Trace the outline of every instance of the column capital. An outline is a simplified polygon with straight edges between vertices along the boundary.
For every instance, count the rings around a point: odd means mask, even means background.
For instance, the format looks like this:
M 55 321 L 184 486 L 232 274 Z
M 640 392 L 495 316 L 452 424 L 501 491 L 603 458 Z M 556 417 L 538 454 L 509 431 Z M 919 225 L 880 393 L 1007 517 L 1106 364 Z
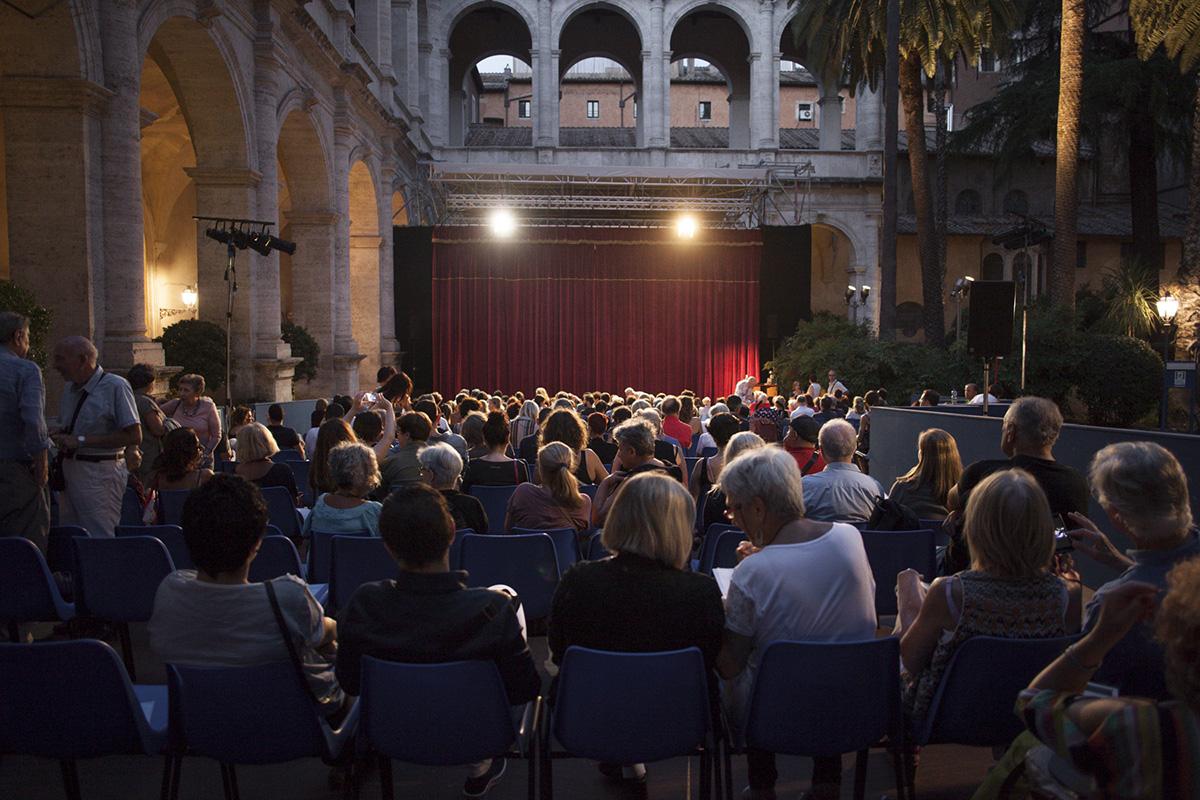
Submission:
M 86 80 L 74 78 L 13 77 L 7 75 L 0 83 L 0 108 L 47 108 L 76 109 L 91 116 L 99 116 L 115 93 L 102 85 Z
M 246 168 L 236 167 L 190 167 L 183 170 L 199 186 L 224 186 L 253 188 L 260 184 L 262 177 L 260 172 Z
M 382 242 L 382 236 L 371 234 L 367 235 L 359 234 L 351 234 L 349 238 L 349 245 L 351 249 L 378 249 Z

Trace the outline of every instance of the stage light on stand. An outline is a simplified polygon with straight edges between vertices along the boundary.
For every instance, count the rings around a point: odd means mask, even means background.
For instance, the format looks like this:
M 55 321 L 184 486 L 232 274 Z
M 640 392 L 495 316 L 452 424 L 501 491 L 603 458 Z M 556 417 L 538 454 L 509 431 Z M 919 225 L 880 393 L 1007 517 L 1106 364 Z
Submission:
M 498 237 L 502 237 L 506 238 L 512 236 L 515 232 L 517 225 L 516 219 L 510 211 L 506 209 L 495 209 L 489 216 L 489 225 L 494 235 Z
M 681 238 L 688 239 L 694 238 L 698 230 L 698 225 L 697 221 L 693 216 L 685 214 L 681 216 L 676 220 L 675 227 L 677 236 Z

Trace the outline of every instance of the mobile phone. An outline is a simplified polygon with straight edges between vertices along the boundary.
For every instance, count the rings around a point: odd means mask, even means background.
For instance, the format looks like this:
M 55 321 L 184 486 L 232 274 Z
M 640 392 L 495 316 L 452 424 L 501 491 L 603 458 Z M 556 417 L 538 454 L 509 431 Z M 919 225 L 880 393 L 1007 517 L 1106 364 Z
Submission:
M 1055 523 L 1054 538 L 1055 536 L 1055 552 L 1069 552 L 1074 550 L 1073 541 L 1067 533 L 1069 529 L 1062 514 L 1053 515 Z
M 377 400 L 377 394 L 370 392 L 368 392 L 363 395 L 363 401 L 369 404 L 374 404 Z

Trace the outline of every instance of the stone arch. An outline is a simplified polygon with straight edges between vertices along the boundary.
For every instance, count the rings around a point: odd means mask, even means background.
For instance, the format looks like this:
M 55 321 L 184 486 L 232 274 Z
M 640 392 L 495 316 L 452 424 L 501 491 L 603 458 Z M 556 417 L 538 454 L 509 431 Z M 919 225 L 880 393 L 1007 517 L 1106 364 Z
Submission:
M 741 29 L 748 43 L 753 40 L 752 28 L 749 22 L 734 5 L 712 0 L 692 0 L 675 8 L 673 13 L 664 22 L 664 30 L 670 39 L 679 23 L 688 16 L 698 11 L 714 11 L 722 13 L 735 21 Z
M 410 212 L 406 192 L 401 188 L 393 190 L 392 203 L 392 212 L 391 225 L 404 227 L 410 225 Z
M 489 8 L 501 8 L 521 18 L 531 33 L 537 29 L 538 23 L 536 11 L 528 9 L 525 4 L 511 0 L 458 0 L 460 1 L 450 6 L 442 16 L 443 24 L 436 29 L 451 31 L 462 22 L 467 15 L 479 10 Z
M 359 385 L 368 385 L 373 378 L 379 362 L 381 329 L 379 310 L 380 278 L 382 244 L 378 180 L 366 160 L 353 160 L 348 176 L 350 314 L 352 334 L 358 345 L 358 351 L 367 357 L 359 364 Z
M 595 11 L 601 11 L 613 12 L 623 17 L 635 33 L 640 47 L 645 43 L 647 35 L 643 28 L 642 22 L 638 17 L 622 4 L 603 0 L 576 0 L 569 5 L 555 11 L 552 22 L 553 26 L 552 46 L 556 49 L 561 49 L 561 40 L 565 28 L 580 15 Z
M 848 231 L 849 227 L 826 218 L 812 225 L 811 264 L 811 306 L 813 313 L 823 311 L 839 315 L 846 314 L 845 292 L 851 270 L 857 265 L 859 250 Z
M 698 0 L 680 7 L 665 26 L 668 33 L 669 48 L 675 62 L 688 57 L 702 58 L 718 68 L 728 83 L 728 147 L 747 150 L 750 146 L 750 104 L 751 70 L 750 59 L 753 37 L 750 27 L 737 11 L 725 5 Z M 707 123 L 696 112 L 694 120 L 684 117 L 693 127 L 719 127 L 720 113 L 713 107 L 712 121 Z M 682 102 L 690 105 L 693 99 L 672 87 Z
M 475 116 L 467 106 L 472 102 L 478 104 L 477 94 L 472 101 L 467 84 L 472 69 L 481 59 L 494 55 L 509 55 L 531 65 L 534 46 L 535 21 L 523 9 L 510 3 L 495 1 L 461 5 L 459 12 L 445 17 L 453 21 L 444 28 L 449 55 L 447 88 L 448 92 L 447 136 L 446 143 L 450 146 L 463 146 L 471 119 Z M 536 96 L 538 75 L 533 74 L 530 93 Z
M 609 128 L 633 128 L 635 143 L 640 146 L 645 141 L 642 133 L 645 114 L 634 115 L 632 105 L 624 101 L 628 95 L 643 96 L 642 58 L 643 42 L 642 31 L 626 11 L 610 3 L 591 3 L 576 8 L 566 19 L 558 31 L 559 71 L 557 77 L 560 101 L 559 119 L 562 127 L 593 126 Z M 591 96 L 584 97 L 566 79 L 569 70 L 581 61 L 593 57 L 607 58 L 619 64 L 629 77 L 626 81 L 592 83 Z M 586 118 L 586 102 L 595 99 L 599 104 L 598 118 Z
M 1004 280 L 1006 269 L 1005 259 L 1003 254 L 999 252 L 992 252 L 985 254 L 981 262 L 980 273 L 980 280 L 995 281 Z

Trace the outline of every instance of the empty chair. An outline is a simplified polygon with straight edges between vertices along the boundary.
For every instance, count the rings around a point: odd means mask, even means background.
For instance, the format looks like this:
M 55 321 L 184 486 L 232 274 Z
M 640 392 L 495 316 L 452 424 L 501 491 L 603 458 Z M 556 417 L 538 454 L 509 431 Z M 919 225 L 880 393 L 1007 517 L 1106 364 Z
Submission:
M 581 558 L 579 542 L 578 538 L 580 534 L 574 528 L 550 529 L 514 528 L 510 533 L 516 535 L 543 533 L 551 537 L 554 543 L 560 574 Z
M 166 746 L 168 710 L 166 686 L 132 686 L 117 654 L 105 643 L 96 639 L 32 644 L 0 644 L 0 720 L 0 752 L 59 759 L 67 797 L 74 800 L 82 796 L 75 762 L 79 759 L 121 754 L 160 754 Z
M 544 534 L 494 536 L 477 534 L 462 536 L 461 567 L 469 573 L 468 585 L 475 587 L 485 587 L 497 584 L 504 584 L 514 589 L 518 594 L 527 619 L 541 619 L 548 616 L 553 595 L 559 580 L 559 571 L 553 539 Z
M 303 461 L 305 460 L 304 456 L 298 451 L 294 449 L 289 448 L 287 449 L 280 449 L 278 452 L 271 455 L 271 460 L 277 463 L 286 462 L 291 463 Z
M 166 490 L 158 493 L 158 523 L 177 526 L 181 525 L 183 506 L 191 490 Z M 135 524 L 143 524 L 140 518 Z
M 195 568 L 183 537 L 182 529 L 178 525 L 170 524 L 161 525 L 139 525 L 133 526 L 119 525 L 116 529 L 115 533 L 117 537 L 137 536 L 149 536 L 159 539 L 166 547 L 176 569 L 191 569 Z
M 307 580 L 311 583 L 320 583 L 324 584 L 330 582 L 330 568 L 332 541 L 333 537 L 342 536 L 349 537 L 353 536 L 372 537 L 368 531 L 352 532 L 329 532 L 313 530 L 310 532 L 306 571 Z
M 875 531 L 863 530 L 861 534 L 869 563 L 874 577 L 876 590 L 875 602 L 876 614 L 881 616 L 897 614 L 896 577 L 903 570 L 911 568 L 920 573 L 925 580 L 932 580 L 936 574 L 936 555 L 933 530 L 905 531 Z
M 468 492 L 479 499 L 487 515 L 490 530 L 480 533 L 489 533 L 496 534 L 505 532 L 505 522 L 509 500 L 516 489 L 516 485 L 494 486 L 473 485 Z
M 143 508 L 136 491 L 131 487 L 127 486 L 122 497 L 121 514 L 120 512 L 119 524 L 124 525 L 138 525 L 143 524 Z
M 215 759 L 221 764 L 226 799 L 235 800 L 239 797 L 235 766 L 280 763 L 306 757 L 319 757 L 331 765 L 350 752 L 345 748 L 356 730 L 358 720 L 357 703 L 352 707 L 337 730 L 321 717 L 307 687 L 303 686 L 296 665 L 284 661 L 245 667 L 203 667 L 168 664 L 168 683 L 172 713 L 172 734 L 182 753 Z M 176 754 L 172 759 L 173 784 L 177 784 L 183 756 Z
M 856 752 L 855 797 L 860 800 L 864 797 L 868 749 L 886 736 L 891 746 L 898 795 L 903 796 L 903 773 L 900 759 L 903 731 L 900 700 L 899 639 L 891 638 L 848 643 L 776 642 L 769 644 L 760 661 L 747 717 L 745 735 L 747 746 L 770 752 L 821 758 L 839 757 L 844 753 Z
M 248 578 L 251 583 L 264 582 L 288 574 L 303 578 L 305 575 L 297 549 L 290 539 L 281 535 L 271 535 L 269 531 L 261 540 L 259 552 L 251 563 Z
M 330 573 L 328 606 L 335 609 L 347 602 L 359 586 L 365 583 L 398 578 L 400 569 L 388 551 L 382 539 L 375 537 L 347 536 L 332 536 L 330 552 Z
M 0 620 L 7 624 L 9 639 L 14 642 L 18 641 L 19 623 L 39 621 L 66 621 L 75 617 L 75 606 L 63 599 L 40 550 L 29 540 L 19 537 L 0 537 Z
M 309 477 L 311 461 L 304 461 L 291 460 L 286 463 L 292 471 L 296 485 L 303 494 L 304 498 L 303 502 L 305 506 L 311 508 L 315 503 L 316 498 L 312 487 L 309 482 Z
M 295 499 L 286 488 L 278 486 L 262 488 L 262 495 L 267 504 L 269 523 L 277 527 L 285 536 L 298 540 L 301 533 L 301 519 L 295 505 Z
M 74 565 L 75 555 L 74 545 L 72 540 L 77 537 L 87 538 L 90 534 L 87 530 L 79 526 L 56 526 L 49 529 L 45 558 L 50 571 L 73 574 L 75 569 Z
M 522 755 L 532 759 L 532 747 L 536 745 L 535 731 L 531 726 L 538 715 L 527 713 L 519 729 L 514 724 L 503 681 L 494 663 L 483 661 L 459 661 L 437 664 L 406 664 L 390 662 L 367 656 L 362 659 L 360 747 L 379 757 L 382 798 L 389 799 L 393 796 L 391 760 L 434 766 L 469 764 L 498 756 Z M 527 792 L 530 800 L 534 797 L 536 771 L 531 760 Z M 515 753 L 511 751 L 519 736 L 528 745 Z M 527 712 L 536 707 L 538 700 L 528 706 Z
M 552 758 L 579 757 L 611 764 L 631 764 L 657 761 L 678 756 L 700 755 L 700 797 L 710 796 L 713 743 L 707 671 L 700 650 L 695 647 L 674 651 L 650 653 L 616 653 L 571 646 L 563 656 L 551 722 L 542 730 L 543 798 L 552 798 Z M 563 747 L 561 751 L 552 750 L 551 736 Z
M 76 600 L 82 613 L 117 623 L 126 666 L 131 678 L 136 680 L 128 622 L 148 622 L 153 612 L 155 595 L 161 581 L 175 569 L 165 545 L 156 538 L 145 536 L 129 536 L 120 538 L 101 538 L 75 539 L 77 563 L 76 586 Z
M 597 532 L 591 536 L 588 542 L 586 554 L 586 559 L 590 561 L 599 560 L 613 555 L 605 548 L 601 539 L 601 533 Z

